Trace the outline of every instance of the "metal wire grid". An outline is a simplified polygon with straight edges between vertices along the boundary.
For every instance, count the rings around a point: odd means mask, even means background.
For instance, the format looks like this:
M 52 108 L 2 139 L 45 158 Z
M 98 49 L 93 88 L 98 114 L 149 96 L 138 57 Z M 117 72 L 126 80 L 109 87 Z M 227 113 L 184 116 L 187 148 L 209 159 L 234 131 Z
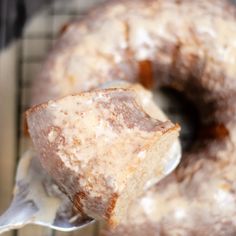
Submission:
M 62 26 L 73 18 L 78 18 L 83 16 L 85 10 L 92 5 L 102 1 L 94 0 L 85 1 L 81 0 L 71 1 L 54 1 L 52 0 L 50 5 L 49 5 L 33 18 L 31 22 L 26 26 L 19 44 L 18 55 L 18 64 L 17 73 L 18 77 L 17 82 L 17 128 L 18 126 L 17 135 L 17 156 L 16 160 L 18 161 L 23 152 L 30 147 L 30 140 L 24 135 L 24 113 L 30 105 L 31 85 L 32 81 L 36 76 L 40 68 L 41 64 L 57 37 L 59 31 Z M 53 230 L 44 229 L 40 227 L 28 227 L 28 230 L 21 229 L 14 232 L 14 236 L 18 236 L 20 235 L 25 236 L 34 234 L 35 235 L 54 235 L 52 236 L 70 235 L 93 236 L 98 235 L 98 223 L 80 232 L 66 233 L 57 232 Z
M 58 33 L 65 23 L 67 23 L 74 18 L 78 19 L 84 15 L 84 11 L 93 4 L 101 2 L 101 0 L 93 0 L 87 1 L 88 5 L 82 0 L 77 0 L 75 1 L 51 1 L 51 4 L 32 20 L 31 24 L 27 26 L 19 43 L 18 60 L 18 75 L 17 94 L 18 92 L 17 100 L 18 130 L 17 134 L 18 145 L 17 152 L 18 158 L 28 146 L 28 139 L 24 137 L 23 112 L 29 108 L 30 100 L 30 92 L 31 84 L 40 69 L 42 61 L 43 61 L 58 35 Z
M 83 16 L 85 11 L 91 6 L 96 3 L 102 2 L 102 0 L 85 0 L 63 1 L 54 1 L 52 0 L 49 6 L 33 18 L 31 23 L 27 26 L 19 43 L 18 60 L 18 68 L 17 75 L 18 73 L 17 96 L 17 125 L 18 129 L 17 134 L 17 161 L 18 161 L 23 152 L 30 146 L 29 138 L 24 136 L 23 114 L 29 106 L 30 102 L 30 93 L 31 83 L 40 69 L 40 65 L 56 39 L 59 31 L 62 26 L 73 18 Z M 94 225 L 85 231 L 81 232 L 67 233 L 62 233 L 51 230 L 34 229 L 26 231 L 19 230 L 14 232 L 14 236 L 25 236 L 34 234 L 35 235 L 54 235 L 52 236 L 70 235 L 93 236 L 98 235 L 99 227 L 98 225 Z M 177 104 L 164 99 L 163 105 L 160 104 L 166 113 L 175 121 L 180 121 L 179 111 L 182 110 L 181 104 Z M 184 141 L 188 140 L 191 135 L 188 122 L 185 119 L 184 124 L 184 128 L 182 134 L 182 138 Z

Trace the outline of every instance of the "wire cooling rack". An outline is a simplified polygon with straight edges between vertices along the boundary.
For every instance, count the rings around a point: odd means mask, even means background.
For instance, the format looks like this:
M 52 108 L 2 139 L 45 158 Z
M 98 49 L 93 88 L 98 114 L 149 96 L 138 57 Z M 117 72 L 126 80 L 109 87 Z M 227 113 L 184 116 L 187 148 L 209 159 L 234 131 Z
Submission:
M 17 161 L 20 157 L 31 145 L 29 138 L 25 136 L 24 129 L 24 113 L 30 105 L 31 87 L 32 82 L 36 77 L 37 74 L 40 69 L 42 63 L 57 37 L 59 32 L 63 25 L 75 18 L 79 18 L 84 15 L 87 10 L 95 4 L 99 4 L 103 0 L 78 0 L 64 1 L 57 0 L 55 1 L 51 1 L 50 5 L 41 10 L 37 15 L 35 15 L 25 27 L 22 37 L 19 43 L 17 73 L 18 77 L 17 82 L 17 124 L 18 129 L 17 134 Z M 98 224 L 94 224 L 79 232 L 66 233 L 58 232 L 38 226 L 28 226 L 20 230 L 14 231 L 14 236 L 28 236 L 37 235 L 44 236 L 48 235 L 59 236 L 65 235 L 66 236 L 93 236 L 98 235 Z
M 17 73 L 18 77 L 17 84 L 17 115 L 18 113 L 17 124 L 18 129 L 17 134 L 17 161 L 22 154 L 30 145 L 30 140 L 24 135 L 23 114 L 26 109 L 29 108 L 30 100 L 30 93 L 32 80 L 35 79 L 37 74 L 40 69 L 41 64 L 57 37 L 58 33 L 63 25 L 72 19 L 82 17 L 88 9 L 95 4 L 100 4 L 103 0 L 77 0 L 69 1 L 63 0 L 65 1 L 51 1 L 51 4 L 49 5 L 35 16 L 30 21 L 26 26 L 19 44 Z M 193 131 L 188 127 L 191 127 L 191 119 L 186 119 L 178 114 L 188 112 L 192 113 L 192 111 L 186 111 L 181 100 L 172 99 L 177 95 L 169 91 L 166 91 L 157 93 L 157 99 L 160 105 L 173 121 L 177 121 L 183 123 L 181 137 L 185 146 L 187 145 L 189 140 L 191 140 Z M 82 236 L 93 236 L 98 235 L 99 228 L 98 224 L 95 224 L 86 229 L 81 232 L 65 233 L 58 232 L 37 226 L 28 226 L 20 230 L 14 231 L 14 236 L 40 235 L 41 236 L 51 235 L 60 236 L 64 235 L 69 236 L 75 235 Z

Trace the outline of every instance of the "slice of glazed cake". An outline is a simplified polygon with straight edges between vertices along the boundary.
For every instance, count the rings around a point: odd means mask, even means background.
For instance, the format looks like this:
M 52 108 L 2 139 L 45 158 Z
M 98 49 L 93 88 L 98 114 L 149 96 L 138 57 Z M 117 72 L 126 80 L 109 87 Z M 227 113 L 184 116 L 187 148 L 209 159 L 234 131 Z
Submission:
M 130 88 L 109 88 L 68 96 L 61 99 L 36 106 L 28 110 L 26 114 L 30 134 L 36 148 L 40 154 L 40 159 L 43 166 L 73 202 L 76 208 L 85 214 L 96 219 L 104 219 L 112 228 L 125 219 L 129 204 L 144 192 L 148 182 L 154 179 L 160 179 L 165 175 L 168 162 L 173 161 L 173 155 L 179 158 L 181 151 L 173 151 L 178 139 L 180 127 L 168 121 L 161 121 L 146 113 L 137 90 Z M 161 120 L 163 120 L 163 116 L 160 112 Z

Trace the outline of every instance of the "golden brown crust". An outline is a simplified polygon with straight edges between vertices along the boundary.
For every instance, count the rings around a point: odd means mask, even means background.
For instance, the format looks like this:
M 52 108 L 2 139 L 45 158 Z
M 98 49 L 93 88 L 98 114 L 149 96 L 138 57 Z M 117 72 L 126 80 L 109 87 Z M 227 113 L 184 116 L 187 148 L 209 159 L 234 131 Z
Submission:
M 109 199 L 108 207 L 107 207 L 105 215 L 106 219 L 107 220 L 109 225 L 111 225 L 111 227 L 118 224 L 116 223 L 118 222 L 114 222 L 112 218 L 113 213 L 117 199 L 118 199 L 118 195 L 119 194 L 116 193 L 112 194 L 110 201 Z
M 149 60 L 142 60 L 144 61 L 139 61 L 139 73 L 138 78 L 140 82 L 145 88 L 152 89 L 154 88 L 154 75 L 152 62 Z
M 83 209 L 82 199 L 83 200 L 87 199 L 86 198 L 86 196 L 85 192 L 81 191 L 77 193 L 74 195 L 73 201 L 72 201 L 74 205 L 77 209 L 78 210 L 83 214 L 84 214 Z

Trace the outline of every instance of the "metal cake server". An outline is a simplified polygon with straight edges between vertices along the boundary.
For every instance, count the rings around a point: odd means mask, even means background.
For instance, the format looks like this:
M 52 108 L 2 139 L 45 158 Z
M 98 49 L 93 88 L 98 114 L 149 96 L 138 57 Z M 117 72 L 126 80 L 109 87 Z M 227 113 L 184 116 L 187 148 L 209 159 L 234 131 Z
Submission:
M 44 226 L 61 231 L 69 231 L 78 230 L 95 222 L 93 219 L 83 216 L 74 209 L 73 205 L 67 196 L 60 190 L 58 186 L 44 170 L 39 162 L 37 155 L 33 150 L 28 150 L 21 158 L 17 168 L 15 188 L 14 189 L 14 195 L 11 204 L 4 214 L 0 216 L 0 234 L 6 231 L 20 228 L 27 224 L 35 224 Z M 173 147 L 168 155 L 170 157 L 166 167 L 165 173 L 162 177 L 168 175 L 176 166 L 180 160 L 180 144 L 178 142 L 173 144 Z M 155 179 L 154 182 L 161 181 Z
M 44 171 L 36 157 L 36 153 L 32 150 L 29 150 L 22 156 L 17 169 L 16 180 L 13 199 L 9 207 L 4 214 L 0 216 L 0 234 L 6 231 L 19 228 L 27 224 L 34 224 L 46 226 L 61 231 L 71 231 L 80 229 L 94 222 L 94 220 L 90 218 L 86 218 L 73 209 L 73 205 L 63 192 L 62 193 L 58 187 L 48 174 Z

